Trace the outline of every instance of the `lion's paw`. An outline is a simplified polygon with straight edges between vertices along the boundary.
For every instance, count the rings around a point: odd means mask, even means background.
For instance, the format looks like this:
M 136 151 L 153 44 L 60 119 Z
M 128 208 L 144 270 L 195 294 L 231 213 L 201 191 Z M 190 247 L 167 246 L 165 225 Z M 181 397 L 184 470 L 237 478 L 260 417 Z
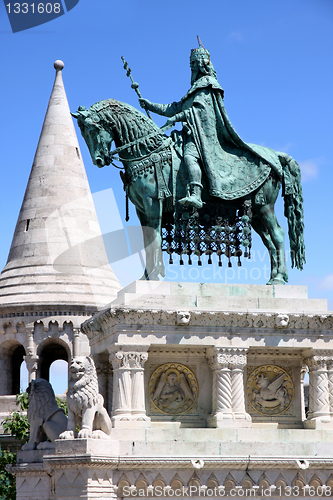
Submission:
M 59 436 L 59 439 L 74 439 L 74 432 L 72 431 L 66 431 L 62 432 Z
M 108 435 L 104 432 L 100 430 L 95 430 L 94 432 L 93 430 L 92 437 L 94 439 L 110 439 L 110 436 Z
M 84 428 L 80 430 L 78 434 L 78 438 L 83 439 L 88 439 L 92 437 L 92 433 L 90 429 L 86 429 Z
M 36 445 L 36 443 L 34 442 L 29 442 L 25 444 L 21 447 L 21 450 L 26 451 L 30 451 L 35 449 Z
M 50 449 L 54 450 L 55 447 L 53 443 L 49 441 L 46 441 L 39 443 L 37 447 L 37 450 L 43 450 Z

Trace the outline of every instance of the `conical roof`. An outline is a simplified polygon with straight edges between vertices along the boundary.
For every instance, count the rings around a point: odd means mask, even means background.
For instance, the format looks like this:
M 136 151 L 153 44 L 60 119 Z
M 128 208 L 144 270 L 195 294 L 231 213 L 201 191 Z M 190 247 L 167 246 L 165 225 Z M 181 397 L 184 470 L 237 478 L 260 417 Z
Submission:
M 102 307 L 114 299 L 121 286 L 109 265 L 76 134 L 69 108 L 62 78 L 63 61 L 57 61 L 53 64 L 57 72 L 24 198 L 18 219 L 7 263 L 0 276 L 0 305 L 19 304 L 61 304 Z

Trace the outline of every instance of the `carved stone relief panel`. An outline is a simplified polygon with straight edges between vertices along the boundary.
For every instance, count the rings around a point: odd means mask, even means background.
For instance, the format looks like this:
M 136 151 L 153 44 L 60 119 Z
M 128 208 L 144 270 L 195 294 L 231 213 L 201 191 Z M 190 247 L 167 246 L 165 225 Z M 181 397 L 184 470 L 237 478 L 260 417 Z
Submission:
M 291 414 L 289 410 L 293 401 L 295 391 L 292 379 L 292 372 L 291 368 L 284 368 L 274 365 L 267 364 L 256 367 L 248 367 L 248 375 L 246 387 L 246 394 L 249 405 L 249 410 L 257 414 L 268 416 L 287 414 Z
M 149 390 L 150 410 L 151 414 L 159 415 L 163 414 L 170 415 L 193 414 L 197 412 L 197 401 L 199 388 L 194 366 L 189 367 L 177 362 L 174 363 L 171 362 L 160 365 L 151 365 L 151 375 L 149 381 Z
M 304 410 L 304 397 L 301 376 L 304 363 L 304 355 L 302 349 L 295 348 L 289 349 L 278 349 L 274 347 L 249 348 L 247 371 L 245 382 L 246 411 L 250 414 L 254 423 L 268 422 L 277 424 L 279 428 L 303 428 Z

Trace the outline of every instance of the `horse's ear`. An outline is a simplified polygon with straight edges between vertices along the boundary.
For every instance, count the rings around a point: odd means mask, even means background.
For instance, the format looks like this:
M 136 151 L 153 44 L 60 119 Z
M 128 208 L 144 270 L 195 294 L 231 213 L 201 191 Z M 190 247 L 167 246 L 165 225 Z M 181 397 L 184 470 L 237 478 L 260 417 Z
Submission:
M 86 118 L 88 114 L 86 109 L 85 106 L 79 106 L 77 112 L 73 113 L 71 113 L 72 116 L 77 119 L 81 117 Z

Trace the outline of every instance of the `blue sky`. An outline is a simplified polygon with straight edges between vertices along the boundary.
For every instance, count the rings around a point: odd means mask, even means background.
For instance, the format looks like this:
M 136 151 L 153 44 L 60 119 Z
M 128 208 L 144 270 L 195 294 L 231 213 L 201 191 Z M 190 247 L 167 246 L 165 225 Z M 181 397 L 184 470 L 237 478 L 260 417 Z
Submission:
M 121 55 L 127 59 L 143 96 L 153 101 L 165 103 L 180 99 L 190 87 L 189 52 L 197 46 L 196 34 L 209 50 L 219 81 L 225 92 L 225 106 L 233 126 L 244 141 L 264 145 L 292 155 L 302 166 L 303 180 L 307 263 L 303 272 L 289 269 L 289 284 L 308 286 L 310 298 L 329 298 L 329 308 L 333 310 L 333 228 L 332 205 L 333 166 L 332 157 L 333 77 L 333 2 L 329 0 L 185 0 L 125 0 L 115 2 L 108 0 L 80 0 L 77 6 L 63 16 L 44 25 L 15 34 L 11 32 L 4 5 L 0 4 L 1 124 L 1 223 L 0 269 L 4 267 L 32 163 L 54 79 L 53 62 L 58 58 L 64 60 L 63 78 L 70 106 L 74 112 L 79 105 L 89 106 L 102 99 L 115 98 L 138 107 L 137 98 L 122 67 Z M 92 163 L 86 146 L 78 131 L 80 144 L 92 192 L 95 196 L 102 227 L 105 232 L 124 224 L 124 197 L 118 171 L 110 167 L 98 170 Z M 268 256 L 260 240 L 254 237 L 253 260 L 245 264 L 239 277 L 236 266 L 231 270 L 205 266 L 201 269 L 175 266 L 167 268 L 167 279 L 182 281 L 221 281 L 260 284 L 267 282 Z M 141 276 L 140 259 L 136 256 L 112 265 L 125 284 Z M 287 229 L 281 197 L 277 207 L 279 222 Z M 132 206 L 130 225 L 138 223 Z M 161 126 L 166 120 L 156 116 L 156 122 Z

